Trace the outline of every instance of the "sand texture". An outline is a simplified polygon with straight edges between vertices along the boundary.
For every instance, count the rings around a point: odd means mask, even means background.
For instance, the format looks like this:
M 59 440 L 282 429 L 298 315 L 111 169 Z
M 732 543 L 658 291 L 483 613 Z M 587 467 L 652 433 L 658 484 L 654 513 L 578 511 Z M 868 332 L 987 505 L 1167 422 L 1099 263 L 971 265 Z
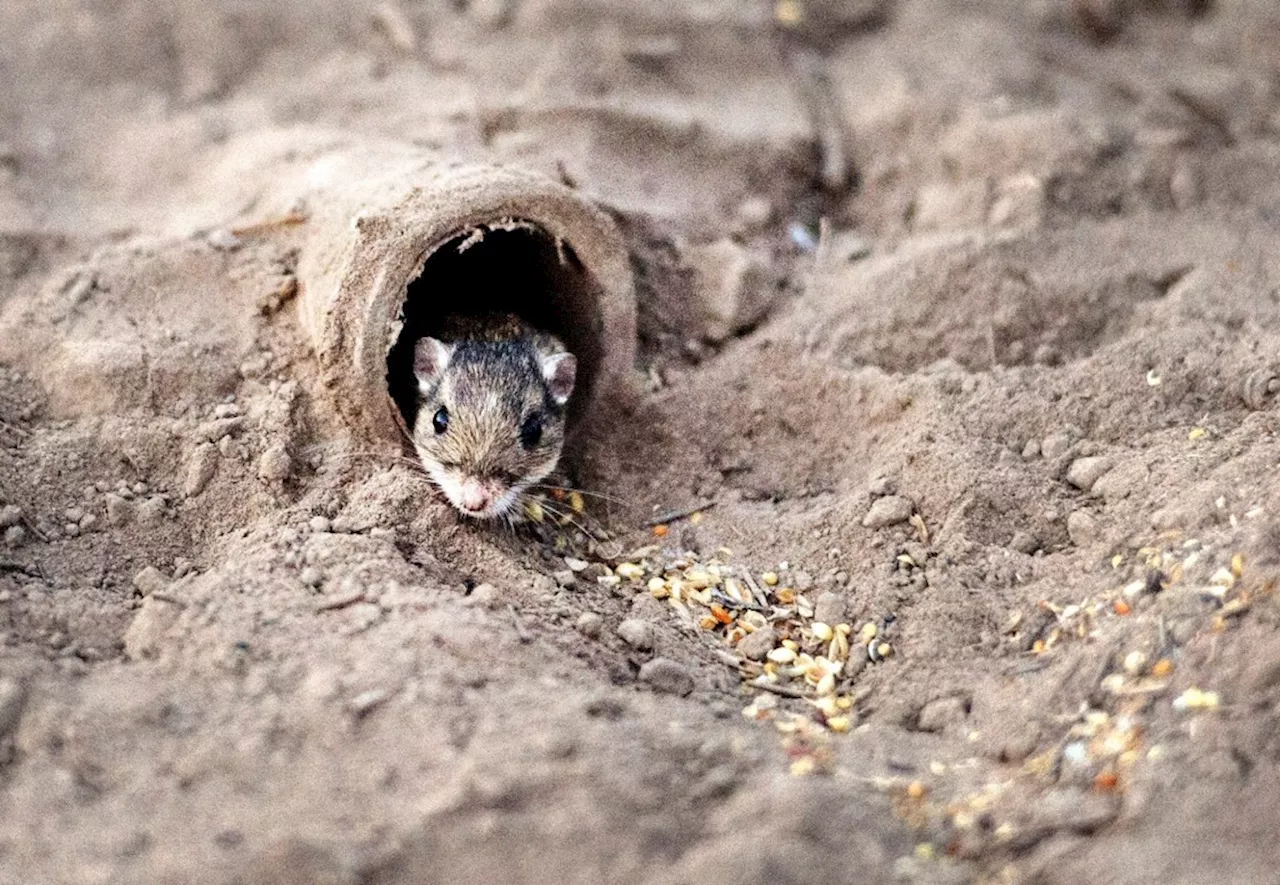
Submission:
M 1280 133 L 1280 8 L 1271 0 L 789 0 L 774 3 L 569 0 L 176 2 L 0 3 L 0 883 L 776 885 L 795 883 L 1114 885 L 1277 882 L 1280 872 Z M 518 280 L 537 279 L 528 303 L 573 338 L 594 385 L 559 482 L 585 492 L 549 496 L 541 519 L 516 530 L 458 518 L 408 456 L 380 372 L 399 328 Z M 466 261 L 431 251 L 477 225 L 490 225 Z

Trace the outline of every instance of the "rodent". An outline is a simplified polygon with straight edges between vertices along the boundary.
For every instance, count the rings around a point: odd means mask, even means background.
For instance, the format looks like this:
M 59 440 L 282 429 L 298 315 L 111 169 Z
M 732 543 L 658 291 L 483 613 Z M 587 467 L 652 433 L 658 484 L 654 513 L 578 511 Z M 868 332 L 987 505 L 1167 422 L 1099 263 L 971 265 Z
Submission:
M 495 518 L 509 515 L 525 490 L 547 477 L 556 467 L 564 444 L 566 409 L 576 384 L 577 360 L 554 335 L 534 328 L 510 313 L 448 317 L 430 334 L 415 342 L 413 368 L 417 386 L 417 407 L 412 429 L 412 443 L 429 477 L 459 512 L 473 518 Z

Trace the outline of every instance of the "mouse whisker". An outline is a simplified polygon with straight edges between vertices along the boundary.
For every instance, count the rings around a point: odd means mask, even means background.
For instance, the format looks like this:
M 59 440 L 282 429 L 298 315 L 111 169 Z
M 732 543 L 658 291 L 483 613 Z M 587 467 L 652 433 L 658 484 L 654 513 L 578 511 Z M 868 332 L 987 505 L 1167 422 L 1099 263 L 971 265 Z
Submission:
M 523 499 L 536 502 L 539 507 L 562 524 L 570 524 L 589 537 L 596 537 L 597 533 L 588 528 L 584 523 L 575 518 L 573 512 L 551 504 L 545 500 L 522 494 Z

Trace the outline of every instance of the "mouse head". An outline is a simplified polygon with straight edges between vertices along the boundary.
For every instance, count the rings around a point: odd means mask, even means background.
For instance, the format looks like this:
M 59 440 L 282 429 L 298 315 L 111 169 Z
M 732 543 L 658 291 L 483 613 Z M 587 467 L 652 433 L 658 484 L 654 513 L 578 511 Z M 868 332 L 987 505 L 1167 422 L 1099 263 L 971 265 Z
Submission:
M 552 340 L 464 341 L 448 343 L 429 337 L 417 341 L 414 364 L 419 396 L 413 435 L 414 446 L 430 477 L 459 512 L 472 517 L 489 518 L 504 515 L 514 506 L 522 490 L 546 477 L 555 468 L 564 442 L 565 408 L 574 388 L 577 359 Z

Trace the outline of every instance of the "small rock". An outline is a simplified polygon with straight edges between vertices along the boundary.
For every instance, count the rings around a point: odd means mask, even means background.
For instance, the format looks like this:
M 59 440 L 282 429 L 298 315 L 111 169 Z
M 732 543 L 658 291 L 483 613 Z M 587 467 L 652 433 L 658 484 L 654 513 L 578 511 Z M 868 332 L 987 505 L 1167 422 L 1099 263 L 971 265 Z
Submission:
M 327 518 L 320 515 L 312 517 L 309 521 L 309 526 L 312 532 L 320 534 L 329 533 L 332 527 L 331 521 Z
M 69 507 L 64 512 L 64 518 L 69 522 L 79 524 L 84 518 L 86 514 L 82 508 L 76 507 Z
M 294 468 L 292 459 L 284 445 L 280 443 L 275 443 L 267 448 L 259 459 L 257 472 L 259 479 L 268 482 L 281 482 L 289 478 Z
M 694 677 L 684 666 L 670 659 L 659 657 L 647 662 L 640 669 L 638 678 L 660 692 L 672 694 L 682 697 L 689 695 L 695 687 Z
M 914 503 L 908 498 L 896 495 L 889 495 L 875 500 L 862 522 L 863 527 L 876 529 L 904 522 L 910 518 L 914 511 Z
M 1099 538 L 1099 529 L 1096 519 L 1086 511 L 1073 511 L 1067 518 L 1067 531 L 1071 540 L 1076 546 L 1083 547 L 1092 543 Z
M 567 589 L 571 589 L 576 585 L 576 580 L 574 572 L 568 569 L 563 569 L 552 573 L 552 577 L 558 586 Z
M 12 526 L 4 530 L 4 539 L 7 546 L 11 547 L 15 547 L 19 546 L 25 542 L 27 534 L 26 530 L 21 526 Z
M 767 654 L 778 644 L 778 635 L 772 626 L 766 626 L 744 636 L 736 647 L 738 651 L 746 660 L 763 661 Z
M 215 474 L 218 466 L 219 454 L 215 445 L 206 442 L 197 445 L 193 451 L 184 483 L 184 492 L 187 497 L 196 497 L 204 490 Z
M 317 587 L 323 580 L 323 574 L 319 569 L 313 566 L 307 566 L 301 572 L 299 577 L 303 584 L 312 587 Z
M 928 732 L 935 732 L 942 731 L 949 725 L 963 721 L 969 714 L 969 702 L 966 698 L 952 696 L 933 700 L 925 704 L 918 714 L 917 723 L 917 730 Z
M 1081 457 L 1073 461 L 1068 470 L 1066 476 L 1067 481 L 1074 486 L 1084 491 L 1090 491 L 1096 482 L 1111 468 L 1110 460 L 1102 456 Z
M 19 525 L 22 521 L 23 515 L 21 508 L 15 505 L 6 505 L 0 508 L 0 528 L 7 528 Z
M 1010 548 L 1020 553 L 1027 555 L 1031 555 L 1043 548 L 1042 544 L 1035 536 L 1028 532 L 1024 531 L 1016 531 L 1009 544 Z
M 125 498 L 118 494 L 107 494 L 106 499 L 107 522 L 112 526 L 119 527 L 132 522 L 136 514 L 136 507 L 133 501 Z
M 1041 443 L 1037 440 L 1031 439 L 1026 442 L 1021 451 L 1021 455 L 1024 460 L 1031 460 L 1041 455 Z
M 80 522 L 80 529 L 86 532 L 91 530 L 97 523 L 98 519 L 94 514 L 88 512 Z
M 219 403 L 214 408 L 214 418 L 225 418 L 237 417 L 243 414 L 241 408 L 235 403 Z
M 1049 460 L 1054 460 L 1067 453 L 1075 441 L 1074 436 L 1066 432 L 1060 432 L 1046 437 L 1040 444 L 1040 450 L 1043 457 Z
M 162 496 L 156 495 L 149 498 L 137 505 L 136 511 L 138 522 L 143 525 L 156 525 L 162 521 L 166 513 L 166 501 Z
M 832 627 L 845 622 L 848 616 L 846 598 L 841 594 L 828 591 L 820 594 L 815 602 L 813 619 L 817 622 L 827 624 Z
M 157 591 L 162 590 L 168 586 L 169 582 L 159 570 L 151 566 L 147 566 L 134 576 L 132 583 L 139 595 L 146 597 Z
M 242 416 L 223 418 L 204 423 L 197 428 L 197 435 L 206 441 L 212 443 L 217 443 L 224 439 L 241 431 L 246 426 L 246 419 Z
M 617 634 L 629 645 L 641 651 L 651 650 L 654 646 L 655 639 L 653 627 L 649 622 L 640 619 L 630 618 L 622 621 L 617 629 Z
M 575 627 L 583 636 L 593 639 L 598 638 L 601 634 L 603 628 L 604 620 L 602 616 L 595 612 L 586 611 L 582 613 L 578 618 Z

